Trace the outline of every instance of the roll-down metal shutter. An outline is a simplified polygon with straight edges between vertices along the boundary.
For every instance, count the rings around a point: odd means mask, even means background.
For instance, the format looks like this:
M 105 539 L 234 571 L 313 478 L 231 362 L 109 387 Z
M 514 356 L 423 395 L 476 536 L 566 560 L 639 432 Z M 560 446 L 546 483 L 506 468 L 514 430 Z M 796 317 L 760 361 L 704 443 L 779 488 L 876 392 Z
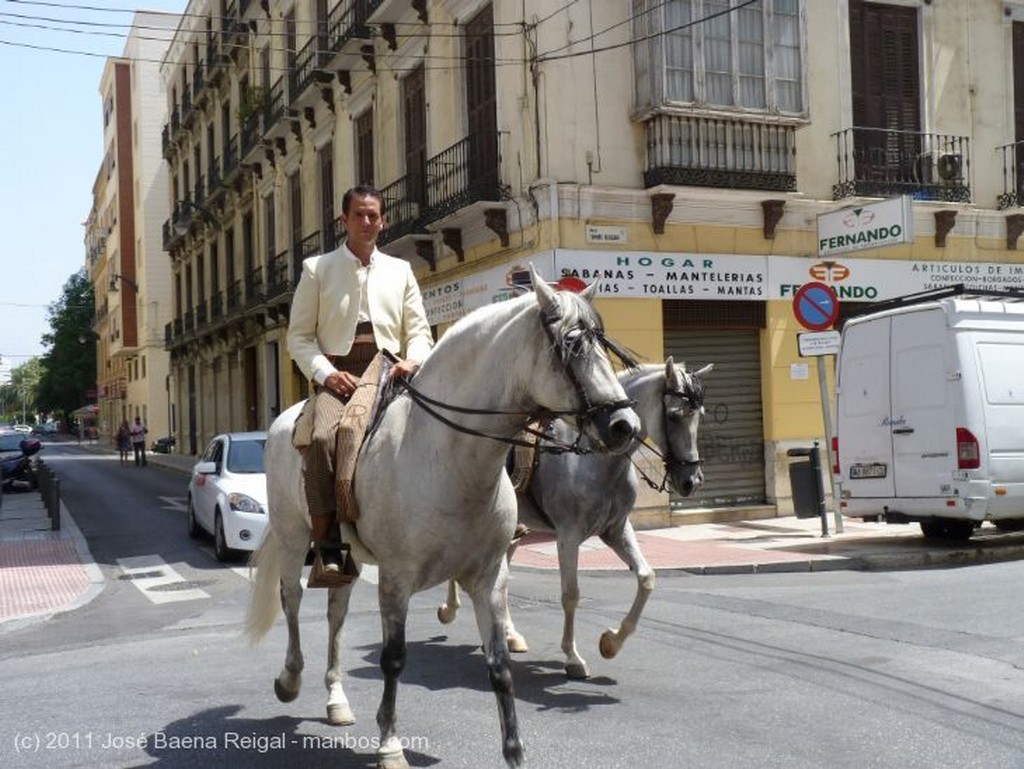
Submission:
M 666 355 L 671 355 L 676 362 L 685 362 L 688 370 L 695 371 L 710 362 L 716 366 L 706 377 L 705 415 L 701 423 L 698 445 L 703 464 L 704 486 L 692 497 L 671 496 L 671 506 L 677 509 L 765 504 L 766 494 L 759 337 L 759 329 L 665 328 Z M 670 313 L 666 313 L 666 327 L 670 321 Z

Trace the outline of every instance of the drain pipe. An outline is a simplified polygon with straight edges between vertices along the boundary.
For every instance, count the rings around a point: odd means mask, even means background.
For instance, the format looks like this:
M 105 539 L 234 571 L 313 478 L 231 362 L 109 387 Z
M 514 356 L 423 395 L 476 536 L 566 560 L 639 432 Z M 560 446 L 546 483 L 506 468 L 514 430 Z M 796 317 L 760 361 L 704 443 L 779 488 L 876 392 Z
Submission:
M 560 218 L 558 188 L 558 181 L 549 177 L 535 180 L 528 188 L 531 196 L 537 201 L 534 191 L 543 187 L 548 187 L 549 213 L 551 221 L 550 247 L 553 251 L 558 249 L 560 244 Z M 538 225 L 539 223 L 539 206 L 535 206 L 538 213 Z

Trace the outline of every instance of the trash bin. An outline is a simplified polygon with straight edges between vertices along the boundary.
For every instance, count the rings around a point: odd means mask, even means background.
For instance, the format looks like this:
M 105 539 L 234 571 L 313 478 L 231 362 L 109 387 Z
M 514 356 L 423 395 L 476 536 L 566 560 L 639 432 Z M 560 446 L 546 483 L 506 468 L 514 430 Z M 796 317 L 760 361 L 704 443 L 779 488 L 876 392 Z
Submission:
M 789 472 L 794 511 L 797 518 L 804 519 L 818 517 L 822 520 L 823 534 L 827 534 L 827 522 L 825 504 L 825 494 L 821 475 L 820 452 L 819 445 L 816 441 L 812 447 L 789 449 L 786 456 L 799 459 L 790 463 Z

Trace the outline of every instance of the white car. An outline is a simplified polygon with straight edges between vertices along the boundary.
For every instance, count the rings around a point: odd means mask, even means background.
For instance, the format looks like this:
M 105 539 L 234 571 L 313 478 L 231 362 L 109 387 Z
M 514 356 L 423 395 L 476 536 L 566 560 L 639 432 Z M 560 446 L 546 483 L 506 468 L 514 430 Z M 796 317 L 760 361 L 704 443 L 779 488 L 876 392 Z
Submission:
M 260 544 L 268 520 L 266 481 L 264 466 L 264 448 L 267 436 L 265 431 L 220 434 L 214 437 L 193 469 L 188 488 L 187 526 L 190 537 L 197 538 L 206 532 L 214 536 L 216 558 L 222 562 L 232 560 L 239 551 L 252 551 Z

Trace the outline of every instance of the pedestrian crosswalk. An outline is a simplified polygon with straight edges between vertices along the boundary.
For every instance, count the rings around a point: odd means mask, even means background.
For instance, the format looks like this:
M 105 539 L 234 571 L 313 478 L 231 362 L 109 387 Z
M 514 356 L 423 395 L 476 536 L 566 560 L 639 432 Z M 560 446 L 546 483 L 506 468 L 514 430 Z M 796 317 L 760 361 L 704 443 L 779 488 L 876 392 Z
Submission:
M 199 600 L 211 598 L 210 594 L 182 575 L 175 567 L 167 563 L 160 555 L 152 554 L 119 559 L 117 561 L 123 579 L 130 582 L 148 599 L 155 604 Z M 376 566 L 364 566 L 359 581 L 374 585 L 379 581 Z M 246 581 L 251 581 L 256 572 L 244 564 L 228 568 L 229 571 Z M 304 590 L 307 586 L 308 566 L 301 581 Z

